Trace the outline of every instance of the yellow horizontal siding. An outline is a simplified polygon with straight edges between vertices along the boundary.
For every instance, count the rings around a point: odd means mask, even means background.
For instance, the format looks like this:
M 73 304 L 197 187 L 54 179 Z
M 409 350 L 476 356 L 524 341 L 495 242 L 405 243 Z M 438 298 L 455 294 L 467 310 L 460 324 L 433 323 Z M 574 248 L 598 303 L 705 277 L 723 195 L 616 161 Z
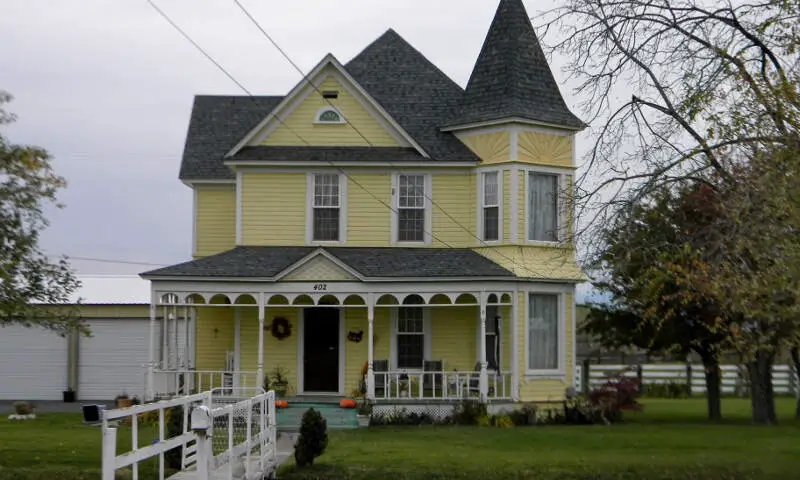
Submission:
M 376 119 L 372 117 L 350 93 L 333 77 L 329 77 L 320 85 L 320 90 L 335 90 L 339 92 L 339 98 L 329 100 L 342 114 L 349 124 L 314 124 L 316 114 L 320 108 L 330 105 L 317 91 L 313 92 L 293 111 L 283 121 L 264 141 L 262 145 L 277 146 L 303 146 L 307 145 L 320 146 L 399 146 L 399 144 Z
M 431 319 L 431 360 L 443 360 L 443 368 L 447 371 L 473 371 L 478 357 L 476 344 L 477 336 L 478 311 L 476 307 L 446 307 L 442 308 L 432 308 L 430 313 Z
M 574 385 L 573 378 L 574 366 L 573 357 L 572 311 L 573 307 L 573 294 L 566 294 L 566 308 L 564 314 L 564 322 L 560 327 L 564 329 L 565 344 L 563 346 L 563 354 L 565 358 L 565 374 L 564 379 L 525 379 L 525 355 L 527 328 L 527 320 L 525 316 L 525 308 L 519 308 L 518 323 L 518 344 L 520 351 L 518 358 L 518 366 L 520 374 L 520 400 L 524 402 L 541 401 L 558 401 L 563 399 L 567 388 Z M 519 293 L 518 305 L 524 306 L 527 301 L 526 293 Z
M 478 242 L 475 235 L 476 231 L 476 175 L 470 174 L 453 174 L 449 175 L 432 175 L 432 193 L 431 197 L 436 203 L 432 208 L 432 229 L 435 237 L 432 241 L 433 247 L 465 247 L 474 245 Z
M 218 371 L 224 370 L 226 366 L 226 352 L 234 350 L 234 311 L 230 308 L 203 307 L 197 309 L 196 324 L 196 369 Z
M 245 245 L 258 246 L 280 245 L 287 246 L 304 245 L 306 228 L 306 192 L 307 176 L 303 173 L 244 173 L 242 177 L 242 240 Z
M 236 196 L 235 189 L 232 185 L 230 188 L 202 188 L 196 187 L 195 250 L 192 254 L 197 257 L 211 255 L 234 248 L 236 239 Z
M 469 135 L 461 136 L 460 140 L 481 159 L 484 164 L 491 164 L 510 161 L 510 133 L 506 131 L 485 134 Z
M 476 251 L 511 271 L 516 275 L 523 278 L 568 280 L 577 281 L 584 281 L 586 278 L 577 265 L 574 249 L 531 245 L 523 246 L 505 246 L 477 248 Z
M 265 311 L 264 354 L 264 373 L 271 376 L 275 368 L 279 366 L 286 372 L 292 393 L 296 393 L 298 389 L 297 380 L 297 351 L 300 340 L 298 334 L 298 316 L 301 310 L 294 308 L 268 307 Z M 243 308 L 240 314 L 240 364 L 243 371 L 256 371 L 258 364 L 258 314 L 256 308 Z M 272 336 L 269 326 L 276 317 L 285 317 L 291 325 L 292 335 L 286 339 L 280 340 Z
M 347 244 L 351 246 L 389 246 L 391 242 L 391 210 L 386 206 L 391 204 L 391 175 L 387 173 L 378 174 L 350 173 L 348 184 L 347 219 L 348 225 Z
M 345 394 L 350 394 L 354 391 L 358 390 L 360 381 L 362 380 L 361 372 L 364 365 L 368 359 L 368 327 L 367 312 L 366 308 L 360 309 L 351 308 L 345 310 L 345 318 L 344 333 L 346 337 L 348 332 L 363 332 L 362 341 L 356 343 L 345 339 Z
M 518 135 L 518 158 L 520 162 L 527 163 L 550 166 L 565 167 L 573 167 L 572 141 L 572 137 L 568 136 L 526 131 L 521 131 Z

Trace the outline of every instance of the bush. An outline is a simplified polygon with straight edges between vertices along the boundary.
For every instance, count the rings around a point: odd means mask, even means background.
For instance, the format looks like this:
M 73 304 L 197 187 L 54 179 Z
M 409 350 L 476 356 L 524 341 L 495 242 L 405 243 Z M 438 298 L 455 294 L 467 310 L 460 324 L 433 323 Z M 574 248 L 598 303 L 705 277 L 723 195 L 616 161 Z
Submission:
M 660 383 L 644 384 L 642 390 L 642 396 L 661 398 L 678 399 L 684 399 L 690 397 L 689 385 L 685 382 L 673 381 L 671 380 L 666 382 Z
M 639 393 L 639 383 L 638 379 L 626 376 L 624 371 L 608 375 L 605 383 L 589 392 L 588 399 L 591 406 L 600 410 L 607 422 L 613 423 L 621 420 L 623 411 L 628 410 L 640 410 L 641 406 L 637 400 Z
M 314 459 L 319 456 L 325 451 L 328 442 L 327 427 L 327 421 L 322 417 L 321 413 L 311 408 L 304 413 L 300 430 L 300 436 L 297 443 L 295 451 L 295 458 L 296 464 L 300 467 L 313 465 Z
M 537 420 L 537 407 L 532 404 L 525 404 L 520 408 L 509 413 L 510 420 L 512 421 L 515 426 L 531 426 L 536 424 Z
M 510 428 L 514 427 L 514 423 L 509 415 L 498 415 L 493 418 L 493 426 L 500 428 Z
M 430 425 L 448 423 L 439 420 L 427 413 L 408 412 L 405 408 L 388 413 L 372 414 L 370 422 L 370 426 L 407 426 Z
M 458 425 L 478 425 L 485 421 L 488 426 L 488 419 L 489 419 L 486 405 L 476 401 L 464 400 L 454 408 L 454 412 L 451 417 L 451 423 Z

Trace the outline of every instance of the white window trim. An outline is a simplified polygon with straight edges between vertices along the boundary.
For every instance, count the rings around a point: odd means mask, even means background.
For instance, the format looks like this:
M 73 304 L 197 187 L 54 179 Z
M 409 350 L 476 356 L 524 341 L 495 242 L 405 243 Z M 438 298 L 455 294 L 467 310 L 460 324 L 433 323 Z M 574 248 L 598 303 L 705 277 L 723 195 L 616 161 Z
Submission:
M 423 334 L 424 340 L 423 361 L 431 360 L 431 342 L 432 338 L 431 321 L 431 311 L 429 307 L 415 306 L 416 305 L 405 306 L 401 305 L 396 308 L 391 309 L 390 361 L 390 370 L 400 370 L 397 365 L 397 343 L 399 312 L 399 308 L 406 307 L 423 309 Z M 412 369 L 404 368 L 403 371 L 408 372 L 422 372 L 424 368 L 420 367 L 419 369 Z
M 391 183 L 391 201 L 392 205 L 390 233 L 391 237 L 391 244 L 396 245 L 430 245 L 432 242 L 432 199 L 433 195 L 432 188 L 432 178 L 430 173 L 422 172 L 396 172 L 392 174 Z M 414 241 L 398 241 L 399 219 L 399 179 L 400 175 L 407 176 L 419 175 L 424 176 L 425 194 L 425 224 L 424 241 L 420 242 Z
M 566 319 L 565 317 L 567 296 L 563 291 L 532 290 L 524 292 L 525 296 L 523 309 L 524 313 L 524 374 L 526 378 L 534 378 L 541 379 L 545 378 L 562 380 L 566 380 L 566 339 L 565 335 Z M 529 369 L 530 345 L 529 347 L 530 295 L 557 295 L 559 308 L 557 324 L 558 328 L 558 369 Z
M 504 169 L 488 169 L 478 171 L 478 187 L 477 198 L 478 202 L 477 209 L 477 215 L 478 237 L 481 239 L 480 244 L 493 245 L 502 244 L 504 241 L 504 195 L 503 187 L 504 181 Z M 497 173 L 498 183 L 498 240 L 486 240 L 484 237 L 484 202 L 485 198 L 484 185 L 484 175 L 487 173 Z
M 560 246 L 565 240 L 566 234 L 565 230 L 566 222 L 566 203 L 563 197 L 567 185 L 566 178 L 574 174 L 573 170 L 554 168 L 542 167 L 521 168 L 519 170 L 524 176 L 524 204 L 523 208 L 524 216 L 524 231 L 522 234 L 526 244 L 530 245 L 549 246 Z M 538 173 L 556 175 L 558 176 L 558 189 L 559 187 L 557 206 L 557 241 L 530 240 L 530 197 L 531 193 L 530 184 L 530 173 Z
M 347 123 L 347 122 L 344 116 L 338 108 L 330 106 L 326 106 L 319 109 L 315 114 L 313 123 L 321 125 L 342 125 Z M 340 121 L 334 122 L 328 121 L 324 121 L 320 120 L 321 116 L 328 111 L 333 111 L 337 113 L 340 117 Z
M 344 174 L 328 171 L 307 172 L 306 205 L 306 245 L 342 245 L 346 243 L 347 237 L 347 202 L 348 194 L 347 187 L 348 183 L 347 178 Z M 339 241 L 313 241 L 313 233 L 315 174 L 334 174 L 338 175 L 339 183 L 340 206 L 339 223 Z

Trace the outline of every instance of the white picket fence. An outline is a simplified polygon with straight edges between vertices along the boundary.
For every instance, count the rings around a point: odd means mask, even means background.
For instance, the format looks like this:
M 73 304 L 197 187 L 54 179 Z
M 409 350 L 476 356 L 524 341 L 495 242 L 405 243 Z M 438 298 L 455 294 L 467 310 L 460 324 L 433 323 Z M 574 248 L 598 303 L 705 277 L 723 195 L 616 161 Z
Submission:
M 262 479 L 271 475 L 277 466 L 275 395 L 272 391 L 232 401 L 227 397 L 216 397 L 213 391 L 127 408 L 104 411 L 102 417 L 102 480 L 114 480 L 118 470 L 130 468 L 133 480 L 139 479 L 144 462 L 157 457 L 157 466 L 147 465 L 157 470 L 156 475 L 146 475 L 161 480 L 167 478 L 166 452 L 181 447 L 181 471 L 170 477 L 176 480 L 189 479 L 206 480 L 210 478 L 230 480 L 241 478 L 249 480 Z M 211 428 L 205 432 L 191 431 L 190 412 L 200 405 L 210 410 Z M 168 439 L 166 427 L 170 410 L 182 406 L 181 433 Z M 124 449 L 118 442 L 118 424 L 130 426 L 130 446 Z M 142 446 L 141 438 L 147 438 L 149 445 Z M 154 436 L 148 428 L 158 429 Z M 148 422 L 139 423 L 146 418 Z
M 685 364 L 642 364 L 641 369 L 641 381 L 643 385 L 670 383 L 688 383 L 687 376 L 691 374 L 691 394 L 704 394 L 706 390 L 704 368 L 701 364 L 690 364 L 690 371 Z M 800 388 L 797 373 L 790 365 L 773 365 L 773 386 L 776 394 L 787 395 L 800 395 Z M 637 365 L 594 365 L 590 365 L 589 379 L 589 389 L 594 388 L 604 383 L 608 375 L 624 371 L 626 376 L 637 377 Z M 739 392 L 743 389 L 745 380 L 742 376 L 742 369 L 736 365 L 722 365 L 721 391 L 725 394 L 734 394 Z M 576 365 L 575 386 L 576 391 L 582 391 L 583 387 L 582 383 L 584 376 L 582 372 L 583 364 Z

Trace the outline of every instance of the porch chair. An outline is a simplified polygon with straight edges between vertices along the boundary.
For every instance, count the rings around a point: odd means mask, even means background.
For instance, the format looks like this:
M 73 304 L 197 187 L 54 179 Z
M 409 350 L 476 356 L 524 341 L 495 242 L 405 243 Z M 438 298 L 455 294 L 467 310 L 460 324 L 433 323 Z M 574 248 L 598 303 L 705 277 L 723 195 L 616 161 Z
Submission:
M 386 375 L 379 375 L 380 372 L 385 373 L 389 371 L 389 360 L 373 360 L 373 371 L 375 375 L 374 379 L 375 383 L 375 396 L 380 397 L 385 396 L 387 387 L 386 382 Z
M 442 381 L 443 361 L 439 360 L 434 361 L 423 361 L 423 396 L 434 397 L 437 393 L 440 397 L 442 394 Z
M 480 376 L 470 376 L 467 392 L 470 397 L 474 394 L 477 396 L 480 396 Z M 472 372 L 480 372 L 481 368 L 481 362 L 477 362 Z

